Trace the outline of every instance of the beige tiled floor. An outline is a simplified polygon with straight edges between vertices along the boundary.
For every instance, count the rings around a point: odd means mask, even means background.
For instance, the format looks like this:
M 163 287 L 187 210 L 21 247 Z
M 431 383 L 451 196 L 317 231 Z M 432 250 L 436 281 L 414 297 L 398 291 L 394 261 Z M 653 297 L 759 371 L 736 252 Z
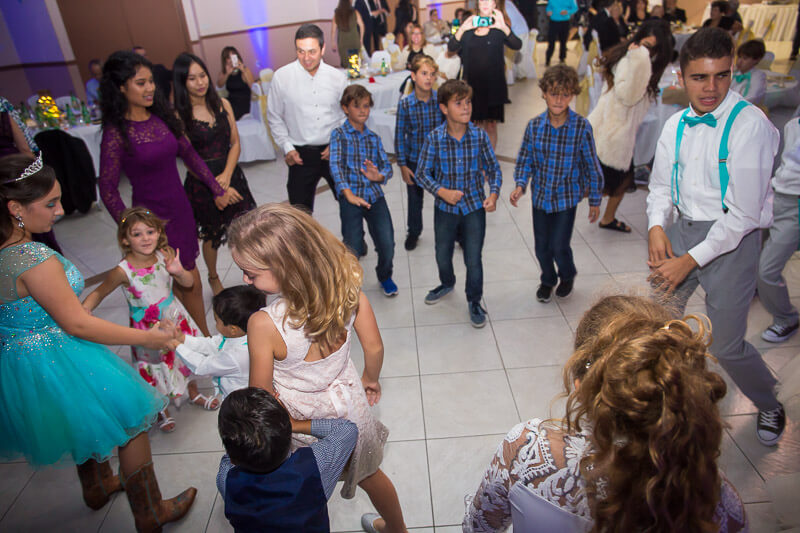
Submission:
M 406 197 L 398 172 L 385 188 L 396 232 L 395 276 L 401 291 L 394 299 L 383 298 L 373 273 L 376 259 L 373 251 L 362 261 L 366 272 L 365 290 L 375 309 L 387 351 L 382 377 L 384 395 L 374 412 L 391 430 L 383 467 L 396 485 L 408 525 L 418 531 L 459 532 L 465 494 L 473 492 L 499 441 L 519 420 L 563 414 L 563 399 L 551 403 L 560 390 L 560 367 L 570 352 L 572 332 L 580 316 L 597 295 L 642 286 L 645 276 L 645 190 L 626 196 L 619 215 L 636 229 L 630 235 L 608 232 L 588 224 L 586 204 L 579 206 L 573 243 L 579 276 L 572 297 L 539 305 L 534 297 L 539 271 L 533 252 L 530 205 L 513 209 L 507 199 L 513 184 L 513 164 L 502 162 L 505 182 L 497 213 L 489 214 L 485 254 L 485 301 L 490 320 L 486 328 L 476 331 L 469 326 L 463 290 L 464 264 L 456 255 L 457 290 L 436 306 L 423 305 L 424 294 L 438 282 L 433 252 L 431 197 L 425 198 L 425 229 L 418 248 L 408 254 L 403 248 Z M 78 481 L 73 468 L 33 472 L 25 463 L 0 464 L 0 531 L 133 531 L 127 500 L 119 495 L 105 508 L 94 513 L 82 505 Z M 198 500 L 184 521 L 164 528 L 171 531 L 230 531 L 213 482 L 222 448 L 216 429 L 216 414 L 188 406 L 174 410 L 178 429 L 170 435 L 151 430 L 154 461 L 164 495 L 169 495 L 192 483 L 199 488 Z M 755 409 L 733 386 L 722 406 L 728 428 L 723 442 L 721 464 L 747 504 L 752 532 L 775 531 L 777 525 L 764 482 L 777 474 L 800 471 L 800 424 L 791 421 L 778 448 L 765 448 L 754 439 Z M 67 217 L 54 228 L 59 240 L 86 277 L 104 271 L 119 261 L 112 222 L 105 212 L 94 208 L 88 215 Z M 514 84 L 507 112 L 510 120 L 501 128 L 498 154 L 514 159 L 526 121 L 544 108 L 534 81 Z M 770 318 L 756 298 L 749 318 L 747 338 L 759 347 L 775 373 L 800 351 L 800 335 L 777 347 L 761 342 L 759 334 Z M 286 168 L 281 161 L 245 165 L 247 176 L 258 203 L 284 200 Z M 359 516 L 372 509 L 366 495 L 362 492 L 347 502 L 335 494 L 329 506 L 334 531 L 360 530 Z M 315 216 L 337 235 L 339 231 L 338 209 L 329 191 L 318 195 Z M 118 323 L 127 323 L 127 310 L 121 294 L 113 294 L 95 313 Z M 220 252 L 220 275 L 226 287 L 241 282 L 241 274 L 224 248 Z M 786 267 L 792 294 L 800 305 L 800 260 Z M 363 353 L 356 343 L 351 354 L 358 368 L 363 366 Z M 703 311 L 701 295 L 690 300 L 690 310 Z M 128 357 L 128 347 L 114 347 L 121 356 Z

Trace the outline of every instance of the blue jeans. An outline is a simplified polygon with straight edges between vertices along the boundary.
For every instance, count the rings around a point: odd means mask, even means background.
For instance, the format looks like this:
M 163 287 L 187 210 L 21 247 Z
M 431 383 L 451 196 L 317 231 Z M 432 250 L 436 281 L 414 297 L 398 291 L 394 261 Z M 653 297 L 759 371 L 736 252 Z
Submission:
M 422 215 L 424 193 L 424 189 L 417 184 L 415 178 L 415 184 L 407 185 L 408 202 L 407 229 L 408 234 L 417 237 L 421 234 L 423 228 Z M 416 174 L 417 166 L 416 162 L 408 162 L 407 167 Z
M 572 281 L 577 274 L 570 245 L 576 213 L 576 207 L 561 211 L 550 213 L 533 207 L 533 227 L 535 246 L 535 253 L 542 272 L 540 280 L 542 285 L 550 287 L 555 287 L 559 278 L 563 281 Z M 558 276 L 554 265 L 554 261 L 558 268 Z
M 366 220 L 370 235 L 377 249 L 378 261 L 376 268 L 376 274 L 380 283 L 392 277 L 394 246 L 394 232 L 391 218 L 385 198 L 381 197 L 373 203 L 369 209 L 351 204 L 341 194 L 339 200 L 340 208 L 341 227 L 344 244 L 352 250 L 358 256 L 367 251 L 361 249 L 364 238 L 363 221 Z
M 465 289 L 468 302 L 480 302 L 482 298 L 483 286 L 482 251 L 486 229 L 486 212 L 481 208 L 466 215 L 448 213 L 438 209 L 434 209 L 435 253 L 441 284 L 446 287 L 453 287 L 456 280 L 452 262 L 455 243 L 458 237 L 462 246 L 466 271 L 466 280 Z

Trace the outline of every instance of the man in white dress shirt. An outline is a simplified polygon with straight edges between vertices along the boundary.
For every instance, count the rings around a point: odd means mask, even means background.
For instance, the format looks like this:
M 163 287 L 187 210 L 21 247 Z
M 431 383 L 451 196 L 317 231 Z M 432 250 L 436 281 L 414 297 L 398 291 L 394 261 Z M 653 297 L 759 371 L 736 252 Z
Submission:
M 275 73 L 269 89 L 267 117 L 273 138 L 282 150 L 289 169 L 287 187 L 290 204 L 303 207 L 312 213 L 317 185 L 321 177 L 327 181 L 332 191 L 336 191 L 329 170 L 329 141 L 332 130 L 342 124 L 344 117 L 339 101 L 348 83 L 344 73 L 321 60 L 325 50 L 323 32 L 317 25 L 304 24 L 297 31 L 295 37 L 297 60 L 278 69 Z
M 710 349 L 739 388 L 759 409 L 756 432 L 761 444 L 776 445 L 785 427 L 785 413 L 774 392 L 776 382 L 757 350 L 744 340 L 749 306 L 755 291 L 761 238 L 760 228 L 769 227 L 772 219 L 773 194 L 769 184 L 773 162 L 779 143 L 779 133 L 756 106 L 747 104 L 740 95 L 730 91 L 733 51 L 733 43 L 728 33 L 717 28 L 703 28 L 691 36 L 680 51 L 681 80 L 690 102 L 690 108 L 673 115 L 665 125 L 658 143 L 647 201 L 650 282 L 673 296 L 680 312 L 699 283 L 706 292 L 706 310 L 713 327 L 713 342 Z M 728 157 L 720 147 L 728 147 Z M 670 225 L 674 213 L 678 219 Z

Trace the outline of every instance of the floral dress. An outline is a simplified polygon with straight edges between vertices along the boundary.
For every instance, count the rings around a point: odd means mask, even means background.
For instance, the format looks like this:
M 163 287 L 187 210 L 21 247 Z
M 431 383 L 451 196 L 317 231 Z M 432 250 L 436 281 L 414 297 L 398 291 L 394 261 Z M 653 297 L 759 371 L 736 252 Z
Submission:
M 156 251 L 157 261 L 152 266 L 144 268 L 135 268 L 125 259 L 117 265 L 125 272 L 129 284 L 123 290 L 129 306 L 131 327 L 144 330 L 152 328 L 159 320 L 166 319 L 178 325 L 183 333 L 188 336 L 198 336 L 198 328 L 184 307 L 172 292 L 172 276 L 167 272 L 163 254 Z M 150 349 L 140 346 L 131 346 L 132 362 L 143 378 L 160 392 L 172 399 L 185 394 L 191 372 L 177 356 L 173 350 L 160 350 Z

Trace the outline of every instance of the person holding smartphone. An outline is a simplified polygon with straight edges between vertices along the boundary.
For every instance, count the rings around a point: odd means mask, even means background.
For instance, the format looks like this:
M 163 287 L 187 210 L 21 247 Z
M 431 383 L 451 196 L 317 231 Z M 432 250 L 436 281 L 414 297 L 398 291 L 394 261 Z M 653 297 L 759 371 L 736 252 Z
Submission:
M 504 46 L 518 51 L 522 45 L 520 39 L 512 33 L 508 22 L 494 0 L 478 0 L 478 15 L 465 19 L 452 39 L 448 43 L 448 49 L 452 52 L 460 52 L 463 66 L 463 79 L 473 88 L 471 121 L 486 131 L 493 148 L 497 143 L 497 121 L 504 122 L 504 106 L 508 101 L 508 91 L 505 80 Z
M 250 112 L 251 87 L 255 81 L 253 74 L 242 61 L 241 56 L 236 48 L 232 46 L 228 46 L 223 48 L 221 55 L 222 70 L 218 78 L 217 87 L 225 87 L 228 93 L 228 100 L 231 104 L 233 111 L 235 120 L 239 120 L 244 115 Z

